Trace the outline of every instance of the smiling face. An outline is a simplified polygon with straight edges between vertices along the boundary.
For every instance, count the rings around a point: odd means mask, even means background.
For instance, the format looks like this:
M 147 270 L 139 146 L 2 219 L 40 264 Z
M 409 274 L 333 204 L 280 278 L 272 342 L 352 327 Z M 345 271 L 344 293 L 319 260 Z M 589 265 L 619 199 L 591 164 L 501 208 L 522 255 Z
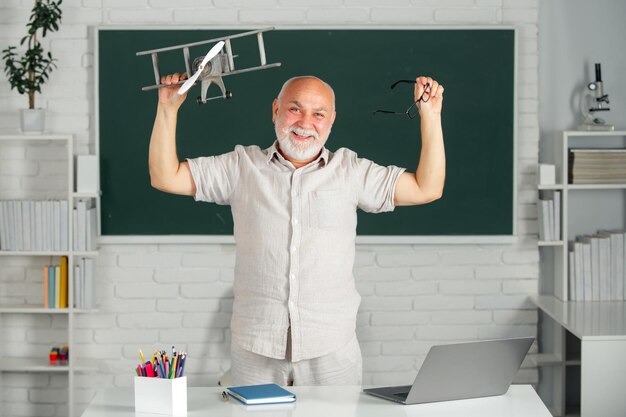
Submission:
M 297 168 L 310 162 L 318 156 L 329 135 L 336 116 L 334 105 L 334 93 L 328 84 L 314 77 L 297 77 L 286 82 L 278 97 L 273 103 L 273 120 L 281 154 Z

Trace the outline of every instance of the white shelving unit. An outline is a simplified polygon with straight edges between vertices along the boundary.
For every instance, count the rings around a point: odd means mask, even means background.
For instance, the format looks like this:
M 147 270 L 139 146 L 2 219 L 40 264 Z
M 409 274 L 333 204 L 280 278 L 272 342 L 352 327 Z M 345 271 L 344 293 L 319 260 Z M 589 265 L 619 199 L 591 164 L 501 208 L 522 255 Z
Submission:
M 2 393 L 4 378 L 8 380 L 7 373 L 34 373 L 67 374 L 67 410 L 69 416 L 74 416 L 74 403 L 75 373 L 95 371 L 97 367 L 93 364 L 81 364 L 76 358 L 75 319 L 77 314 L 87 313 L 91 311 L 74 308 L 74 265 L 82 258 L 93 258 L 98 255 L 98 251 L 74 251 L 72 209 L 78 199 L 91 199 L 99 208 L 99 193 L 74 193 L 74 170 L 73 137 L 69 135 L 46 134 L 42 135 L 0 134 L 0 147 L 26 148 L 26 152 L 41 146 L 64 147 L 66 152 L 66 172 L 67 182 L 63 190 L 42 190 L 40 186 L 33 186 L 32 190 L 19 190 L 18 194 L 22 192 L 28 194 L 28 199 L 49 199 L 52 192 L 55 198 L 69 201 L 68 220 L 68 250 L 60 251 L 12 251 L 0 249 L 0 269 L 7 260 L 19 258 L 29 258 L 34 264 L 45 263 L 52 259 L 56 264 L 62 255 L 68 257 L 68 308 L 56 309 L 43 307 L 43 287 L 39 296 L 31 297 L 28 304 L 11 302 L 3 305 L 1 301 L 12 286 L 21 283 L 4 282 L 0 275 L 0 328 L 4 327 L 7 316 L 26 315 L 33 317 L 65 316 L 67 320 L 67 329 L 58 329 L 61 334 L 57 338 L 69 347 L 69 360 L 67 365 L 50 365 L 47 352 L 40 352 L 41 344 L 34 350 L 39 350 L 36 357 L 26 357 L 12 354 L 3 349 L 0 353 L 0 394 Z M 0 188 L 0 200 L 15 200 L 15 193 L 9 192 Z M 34 162 L 25 154 L 24 166 Z M 4 336 L 0 333 L 0 343 L 5 344 Z M 39 298 L 41 303 L 33 305 Z M 3 403 L 5 398 L 0 397 Z M 51 344 L 47 349 L 53 348 Z
M 568 244 L 579 235 L 593 234 L 602 229 L 626 229 L 626 184 L 568 184 L 568 151 L 572 148 L 626 148 L 626 131 L 593 132 L 575 131 L 564 131 L 561 138 L 556 140 L 553 162 L 556 167 L 556 184 L 538 186 L 539 198 L 552 198 L 557 191 L 561 193 L 561 235 L 555 241 L 542 241 L 538 243 L 540 255 L 540 295 L 534 299 L 540 314 L 539 344 L 540 350 L 537 360 L 540 371 L 539 393 L 554 416 L 604 417 L 623 416 L 626 409 L 626 397 L 622 388 L 626 385 L 626 303 L 622 301 L 570 301 L 568 283 Z

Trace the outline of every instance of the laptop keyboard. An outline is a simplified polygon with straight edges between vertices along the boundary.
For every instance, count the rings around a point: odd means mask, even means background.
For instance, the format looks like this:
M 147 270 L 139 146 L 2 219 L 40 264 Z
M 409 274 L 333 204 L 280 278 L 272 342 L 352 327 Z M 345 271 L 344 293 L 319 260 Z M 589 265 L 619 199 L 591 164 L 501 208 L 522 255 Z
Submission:
M 404 400 L 406 399 L 409 393 L 410 392 L 400 392 L 392 394 L 393 396 L 398 397 Z

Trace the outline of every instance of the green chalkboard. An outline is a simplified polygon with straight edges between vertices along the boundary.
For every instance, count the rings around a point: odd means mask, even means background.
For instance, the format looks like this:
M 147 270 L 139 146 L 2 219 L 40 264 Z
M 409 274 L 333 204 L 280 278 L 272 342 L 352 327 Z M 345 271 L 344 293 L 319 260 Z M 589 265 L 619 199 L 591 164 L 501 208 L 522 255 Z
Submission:
M 415 172 L 420 146 L 418 121 L 399 116 L 372 115 L 372 111 L 380 108 L 404 111 L 411 103 L 412 87 L 404 84 L 390 91 L 389 86 L 396 80 L 430 74 L 445 86 L 443 125 L 447 159 L 447 178 L 443 198 L 429 205 L 397 208 L 394 212 L 376 215 L 359 212 L 358 235 L 420 236 L 447 235 L 512 235 L 514 220 L 514 114 L 515 30 L 502 29 L 395 30 L 275 30 L 264 34 L 268 63 L 283 62 L 281 67 L 223 78 L 228 89 L 234 93 L 231 100 L 215 100 L 201 106 L 195 100 L 200 88 L 193 88 L 179 113 L 177 141 L 179 159 L 230 152 L 236 144 L 269 147 L 275 138 L 271 116 L 271 104 L 285 80 L 296 75 L 317 75 L 335 88 L 337 118 L 327 145 L 330 150 L 346 147 L 380 164 L 401 166 Z M 148 148 L 157 102 L 155 91 L 142 92 L 141 87 L 155 83 L 150 56 L 136 56 L 135 52 L 213 38 L 243 31 L 207 30 L 136 30 L 100 29 L 98 33 L 99 145 L 101 184 L 101 230 L 103 235 L 232 235 L 232 219 L 229 207 L 194 202 L 192 197 L 169 195 L 151 188 L 148 170 Z M 232 41 L 236 66 L 240 68 L 259 65 L 257 38 L 253 36 Z M 182 51 L 159 53 L 162 74 L 183 71 Z M 190 48 L 192 57 L 204 55 L 208 46 Z M 219 94 L 218 88 L 212 85 L 209 96 Z

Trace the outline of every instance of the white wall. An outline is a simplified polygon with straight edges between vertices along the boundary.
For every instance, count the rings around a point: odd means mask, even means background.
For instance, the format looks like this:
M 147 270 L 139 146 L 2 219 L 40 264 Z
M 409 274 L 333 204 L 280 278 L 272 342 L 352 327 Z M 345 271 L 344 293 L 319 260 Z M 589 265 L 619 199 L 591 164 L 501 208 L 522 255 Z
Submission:
M 261 25 L 319 26 L 327 24 L 366 27 L 460 25 L 516 25 L 519 29 L 517 202 L 519 241 L 510 245 L 359 245 L 354 274 L 363 299 L 358 320 L 358 334 L 364 357 L 364 384 L 409 384 L 431 344 L 536 333 L 537 314 L 527 297 L 537 292 L 538 269 L 535 173 L 538 149 L 538 0 L 389 0 L 325 0 L 315 9 L 303 0 L 228 1 L 224 0 L 64 0 L 62 30 L 46 39 L 60 63 L 37 102 L 48 110 L 48 126 L 52 131 L 75 134 L 77 154 L 94 150 L 93 25 L 186 25 L 214 27 L 245 27 Z M 79 349 L 75 354 L 99 362 L 100 373 L 77 374 L 79 414 L 99 387 L 130 386 L 139 347 L 146 351 L 175 344 L 190 355 L 188 372 L 191 385 L 212 385 L 229 366 L 229 322 L 231 310 L 234 249 L 232 245 L 109 244 L 102 247 L 98 263 L 98 313 L 82 316 L 77 320 Z M 67 380 L 61 376 L 12 374 L 5 379 L 3 415 L 30 416 L 66 415 L 66 408 L 53 397 Z M 46 333 L 46 326 L 64 327 L 60 319 L 12 317 L 2 330 L 16 346 L 36 340 L 53 343 L 54 333 Z M 23 34 L 32 1 L 4 0 L 0 4 L 0 47 L 17 43 Z M 17 111 L 26 105 L 26 99 L 11 91 L 4 77 L 0 77 L 0 126 L 6 129 L 18 129 Z M 21 262 L 2 259 L 2 268 L 17 287 L 37 284 L 42 279 Z M 0 178 L 7 178 L 0 186 L 15 187 L 12 170 L 1 167 L 28 162 L 20 154 L 0 154 Z M 537 382 L 537 371 L 530 365 L 524 365 L 517 382 Z
M 540 61 L 539 70 L 540 129 L 542 139 L 550 140 L 563 129 L 574 129 L 582 120 L 578 110 L 581 91 L 590 82 L 595 80 L 594 63 L 602 63 L 602 77 L 605 93 L 609 95 L 611 111 L 597 114 L 617 129 L 626 130 L 626 83 L 624 79 L 626 72 L 626 56 L 623 43 L 626 38 L 626 27 L 623 20 L 626 15 L 626 3 L 622 0 L 601 0 L 592 2 L 583 0 L 542 0 L 539 4 L 539 52 Z

